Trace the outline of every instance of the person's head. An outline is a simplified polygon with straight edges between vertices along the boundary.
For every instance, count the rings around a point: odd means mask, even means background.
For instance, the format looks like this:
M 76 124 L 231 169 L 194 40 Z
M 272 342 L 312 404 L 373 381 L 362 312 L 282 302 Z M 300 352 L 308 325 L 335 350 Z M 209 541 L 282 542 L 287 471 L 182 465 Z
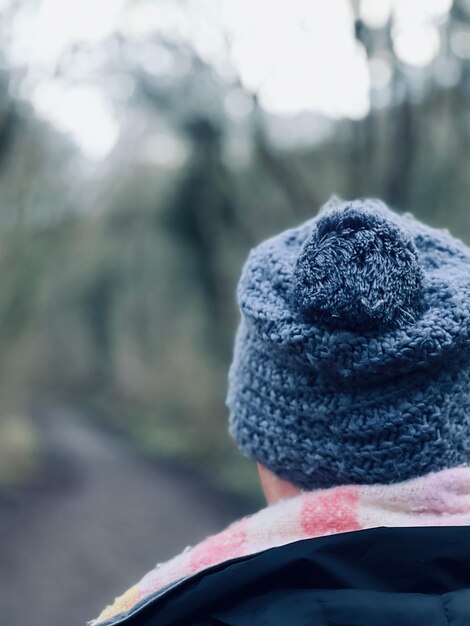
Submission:
M 394 483 L 448 467 L 463 465 L 470 461 L 470 250 L 446 232 L 426 226 L 409 215 L 398 215 L 377 200 L 331 201 L 313 219 L 263 242 L 250 252 L 237 289 L 241 315 L 230 372 L 227 400 L 230 416 L 230 430 L 242 451 L 258 463 L 262 483 L 269 503 L 305 490 L 345 484 Z

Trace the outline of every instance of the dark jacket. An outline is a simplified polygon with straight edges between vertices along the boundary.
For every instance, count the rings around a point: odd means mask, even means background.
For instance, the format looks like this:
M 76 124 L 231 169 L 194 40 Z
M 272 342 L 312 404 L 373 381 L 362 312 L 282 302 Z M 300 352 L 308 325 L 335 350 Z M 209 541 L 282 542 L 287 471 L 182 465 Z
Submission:
M 140 605 L 126 616 L 105 623 L 123 626 L 405 626 L 470 626 L 470 527 L 432 527 L 428 528 L 377 528 L 300 541 L 253 555 L 235 559 L 213 567 L 173 585 Z

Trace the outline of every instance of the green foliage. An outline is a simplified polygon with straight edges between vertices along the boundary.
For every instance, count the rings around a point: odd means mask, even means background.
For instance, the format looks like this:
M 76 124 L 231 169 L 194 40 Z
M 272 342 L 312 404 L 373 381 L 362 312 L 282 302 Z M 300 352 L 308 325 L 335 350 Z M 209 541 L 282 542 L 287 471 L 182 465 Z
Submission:
M 408 210 L 439 227 L 447 226 L 457 235 L 470 242 L 468 202 L 470 195 L 470 147 L 469 74 L 465 64 L 461 83 L 445 89 L 432 84 L 420 98 L 413 98 L 409 83 L 404 98 L 384 108 L 373 108 L 368 118 L 357 122 L 340 121 L 326 140 L 285 148 L 273 140 L 271 131 L 283 122 L 262 110 L 253 96 L 253 115 L 239 126 L 223 113 L 222 98 L 231 87 L 187 47 L 183 49 L 164 43 L 174 58 L 190 58 L 189 71 L 172 84 L 154 81 L 137 66 L 126 67 L 121 49 L 120 66 L 136 83 L 121 141 L 105 165 L 90 171 L 71 143 L 35 117 L 32 111 L 10 99 L 0 119 L 0 143 L 4 132 L 4 155 L 0 144 L 0 372 L 0 387 L 20 402 L 34 398 L 64 398 L 95 408 L 108 422 L 129 433 L 147 453 L 172 456 L 217 469 L 217 475 L 238 488 L 254 490 L 253 467 L 239 458 L 226 432 L 226 377 L 238 315 L 234 290 L 243 262 L 250 248 L 261 239 L 312 216 L 333 192 L 345 197 L 380 196 L 400 210 Z M 159 137 L 163 130 L 183 147 L 185 156 L 176 163 L 145 158 L 148 135 Z M 396 89 L 407 72 L 395 60 Z M 230 149 L 244 147 L 243 158 L 235 158 Z M 102 72 L 113 74 L 108 62 Z M 115 54 L 116 47 L 111 47 L 103 53 Z

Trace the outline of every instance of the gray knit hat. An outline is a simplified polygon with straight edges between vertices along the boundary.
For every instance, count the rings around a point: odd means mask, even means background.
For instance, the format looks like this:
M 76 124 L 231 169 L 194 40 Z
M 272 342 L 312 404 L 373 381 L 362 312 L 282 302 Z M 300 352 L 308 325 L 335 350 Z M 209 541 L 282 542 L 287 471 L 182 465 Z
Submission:
M 250 252 L 237 289 L 241 315 L 229 377 L 227 401 L 230 414 L 230 430 L 244 454 L 261 463 L 280 477 L 306 489 L 353 483 L 390 483 L 470 462 L 470 250 L 447 232 L 426 226 L 409 215 L 397 215 L 378 200 L 333 201 L 326 204 L 315 218 L 265 241 Z

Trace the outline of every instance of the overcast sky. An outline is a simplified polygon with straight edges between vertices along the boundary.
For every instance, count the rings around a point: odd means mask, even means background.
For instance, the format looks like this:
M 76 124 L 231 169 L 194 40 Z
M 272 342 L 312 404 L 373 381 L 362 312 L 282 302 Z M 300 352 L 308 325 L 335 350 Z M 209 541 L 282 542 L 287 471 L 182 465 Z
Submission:
M 229 63 L 233 65 L 246 87 L 257 92 L 263 105 L 270 111 L 286 115 L 306 111 L 319 112 L 335 118 L 360 118 L 367 114 L 369 107 L 370 70 L 363 51 L 354 38 L 351 3 L 347 0 L 282 0 L 278 2 L 271 0 L 135 0 L 131 4 L 121 0 L 41 0 L 38 9 L 26 7 L 17 22 L 10 54 L 14 62 L 27 63 L 30 68 L 28 88 L 38 113 L 72 135 L 89 157 L 100 158 L 105 157 L 118 138 L 118 126 L 104 94 L 94 84 L 63 86 L 51 76 L 58 60 L 71 44 L 82 42 L 99 42 L 116 31 L 138 39 L 159 30 L 171 37 L 188 39 L 206 60 L 222 69 Z M 391 10 L 395 11 L 397 27 L 394 36 L 395 51 L 402 60 L 412 65 L 423 66 L 431 62 L 439 50 L 438 22 L 446 18 L 452 0 L 362 0 L 359 4 L 362 17 L 371 25 L 379 26 L 387 20 Z M 372 67 L 374 80 L 385 87 L 389 76 L 385 62 L 379 60 Z

